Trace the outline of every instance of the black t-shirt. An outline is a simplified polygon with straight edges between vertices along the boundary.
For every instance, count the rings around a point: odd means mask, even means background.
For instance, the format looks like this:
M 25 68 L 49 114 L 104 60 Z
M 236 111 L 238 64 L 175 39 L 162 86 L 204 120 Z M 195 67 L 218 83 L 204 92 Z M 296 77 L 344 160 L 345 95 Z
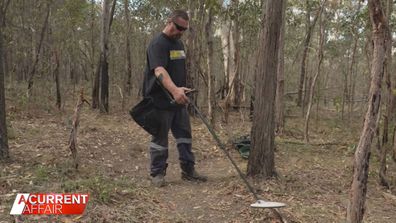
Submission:
M 165 109 L 170 109 L 177 108 L 178 106 L 171 104 L 170 100 L 156 81 L 156 77 L 154 73 L 154 69 L 160 66 L 164 67 L 166 69 L 175 85 L 179 87 L 186 87 L 186 71 L 185 60 L 186 56 L 183 44 L 180 40 L 176 40 L 169 38 L 165 33 L 160 33 L 152 39 L 147 49 L 146 55 L 147 64 L 144 73 L 143 93 L 144 97 L 149 97 L 153 98 L 155 104 L 158 108 Z

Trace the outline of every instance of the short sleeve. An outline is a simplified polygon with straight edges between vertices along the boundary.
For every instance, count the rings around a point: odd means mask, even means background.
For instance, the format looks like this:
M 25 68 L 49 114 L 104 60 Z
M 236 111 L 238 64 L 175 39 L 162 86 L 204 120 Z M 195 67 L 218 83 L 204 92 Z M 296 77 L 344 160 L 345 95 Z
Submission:
M 165 67 L 167 67 L 168 61 L 169 53 L 165 44 L 162 43 L 157 41 L 149 46 L 147 53 L 149 65 L 150 70 L 154 70 L 156 68 L 160 66 Z

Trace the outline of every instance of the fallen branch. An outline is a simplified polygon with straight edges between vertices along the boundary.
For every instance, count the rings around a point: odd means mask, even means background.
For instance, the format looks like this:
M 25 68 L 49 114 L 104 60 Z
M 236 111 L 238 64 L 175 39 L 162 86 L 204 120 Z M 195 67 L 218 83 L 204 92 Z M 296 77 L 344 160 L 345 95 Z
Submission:
M 84 94 L 83 89 L 81 89 L 81 93 L 74 111 L 73 119 L 72 128 L 69 139 L 69 147 L 71 151 L 74 163 L 74 167 L 77 169 L 78 169 L 78 165 L 77 146 L 77 132 L 79 124 L 79 116 L 80 110 L 81 110 L 84 103 L 84 102 L 90 105 L 88 101 L 84 98 Z
M 304 145 L 321 146 L 328 146 L 335 145 L 346 146 L 350 145 L 344 142 L 335 142 L 337 141 L 331 142 L 314 142 L 306 143 L 303 141 L 298 140 L 282 139 L 277 139 L 276 141 L 279 143 L 287 144 Z

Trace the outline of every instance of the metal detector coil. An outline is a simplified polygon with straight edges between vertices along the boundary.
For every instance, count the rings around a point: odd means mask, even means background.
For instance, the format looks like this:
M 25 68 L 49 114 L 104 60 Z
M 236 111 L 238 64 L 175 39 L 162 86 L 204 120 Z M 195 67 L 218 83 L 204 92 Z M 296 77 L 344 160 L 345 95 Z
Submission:
M 257 200 L 256 202 L 250 205 L 250 207 L 255 208 L 279 208 L 287 206 L 285 205 L 287 204 L 276 202 L 267 201 L 261 200 Z

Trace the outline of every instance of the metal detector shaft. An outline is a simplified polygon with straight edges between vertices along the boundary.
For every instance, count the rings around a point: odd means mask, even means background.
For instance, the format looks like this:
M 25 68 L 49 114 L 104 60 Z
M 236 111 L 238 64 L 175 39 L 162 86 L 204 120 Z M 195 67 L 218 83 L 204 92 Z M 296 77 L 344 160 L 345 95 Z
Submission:
M 227 151 L 224 144 L 222 143 L 217 135 L 209 123 L 196 106 L 195 104 L 191 103 L 191 104 L 196 112 L 216 141 L 218 145 L 221 149 L 226 155 L 231 162 L 246 185 L 256 200 L 256 203 L 252 204 L 251 203 L 251 207 L 256 208 L 276 208 L 285 206 L 285 204 L 276 202 L 270 202 L 262 200 L 260 200 L 258 196 L 242 172 L 236 164 L 235 162 Z M 281 220 L 282 223 L 283 221 L 281 215 L 276 210 L 272 210 Z
M 259 199 L 253 188 L 249 183 L 242 172 L 237 165 L 230 155 L 227 151 L 224 144 L 222 143 L 217 135 L 206 119 L 199 110 L 196 106 L 196 105 L 192 103 L 189 105 L 193 106 L 194 109 L 200 118 L 206 126 L 209 131 L 221 149 L 226 155 L 231 162 L 246 185 L 251 193 L 253 194 L 256 200 L 260 200 Z
M 255 192 L 253 188 L 247 180 L 246 178 L 235 162 L 227 151 L 224 144 L 222 143 L 217 135 L 211 126 L 206 119 L 199 110 L 194 103 L 190 103 L 191 107 L 192 105 L 194 109 L 200 118 L 206 126 L 209 131 L 221 149 L 226 155 L 227 157 L 231 162 L 246 185 L 251 193 L 253 194 L 256 200 L 259 200 L 259 198 L 257 194 Z

